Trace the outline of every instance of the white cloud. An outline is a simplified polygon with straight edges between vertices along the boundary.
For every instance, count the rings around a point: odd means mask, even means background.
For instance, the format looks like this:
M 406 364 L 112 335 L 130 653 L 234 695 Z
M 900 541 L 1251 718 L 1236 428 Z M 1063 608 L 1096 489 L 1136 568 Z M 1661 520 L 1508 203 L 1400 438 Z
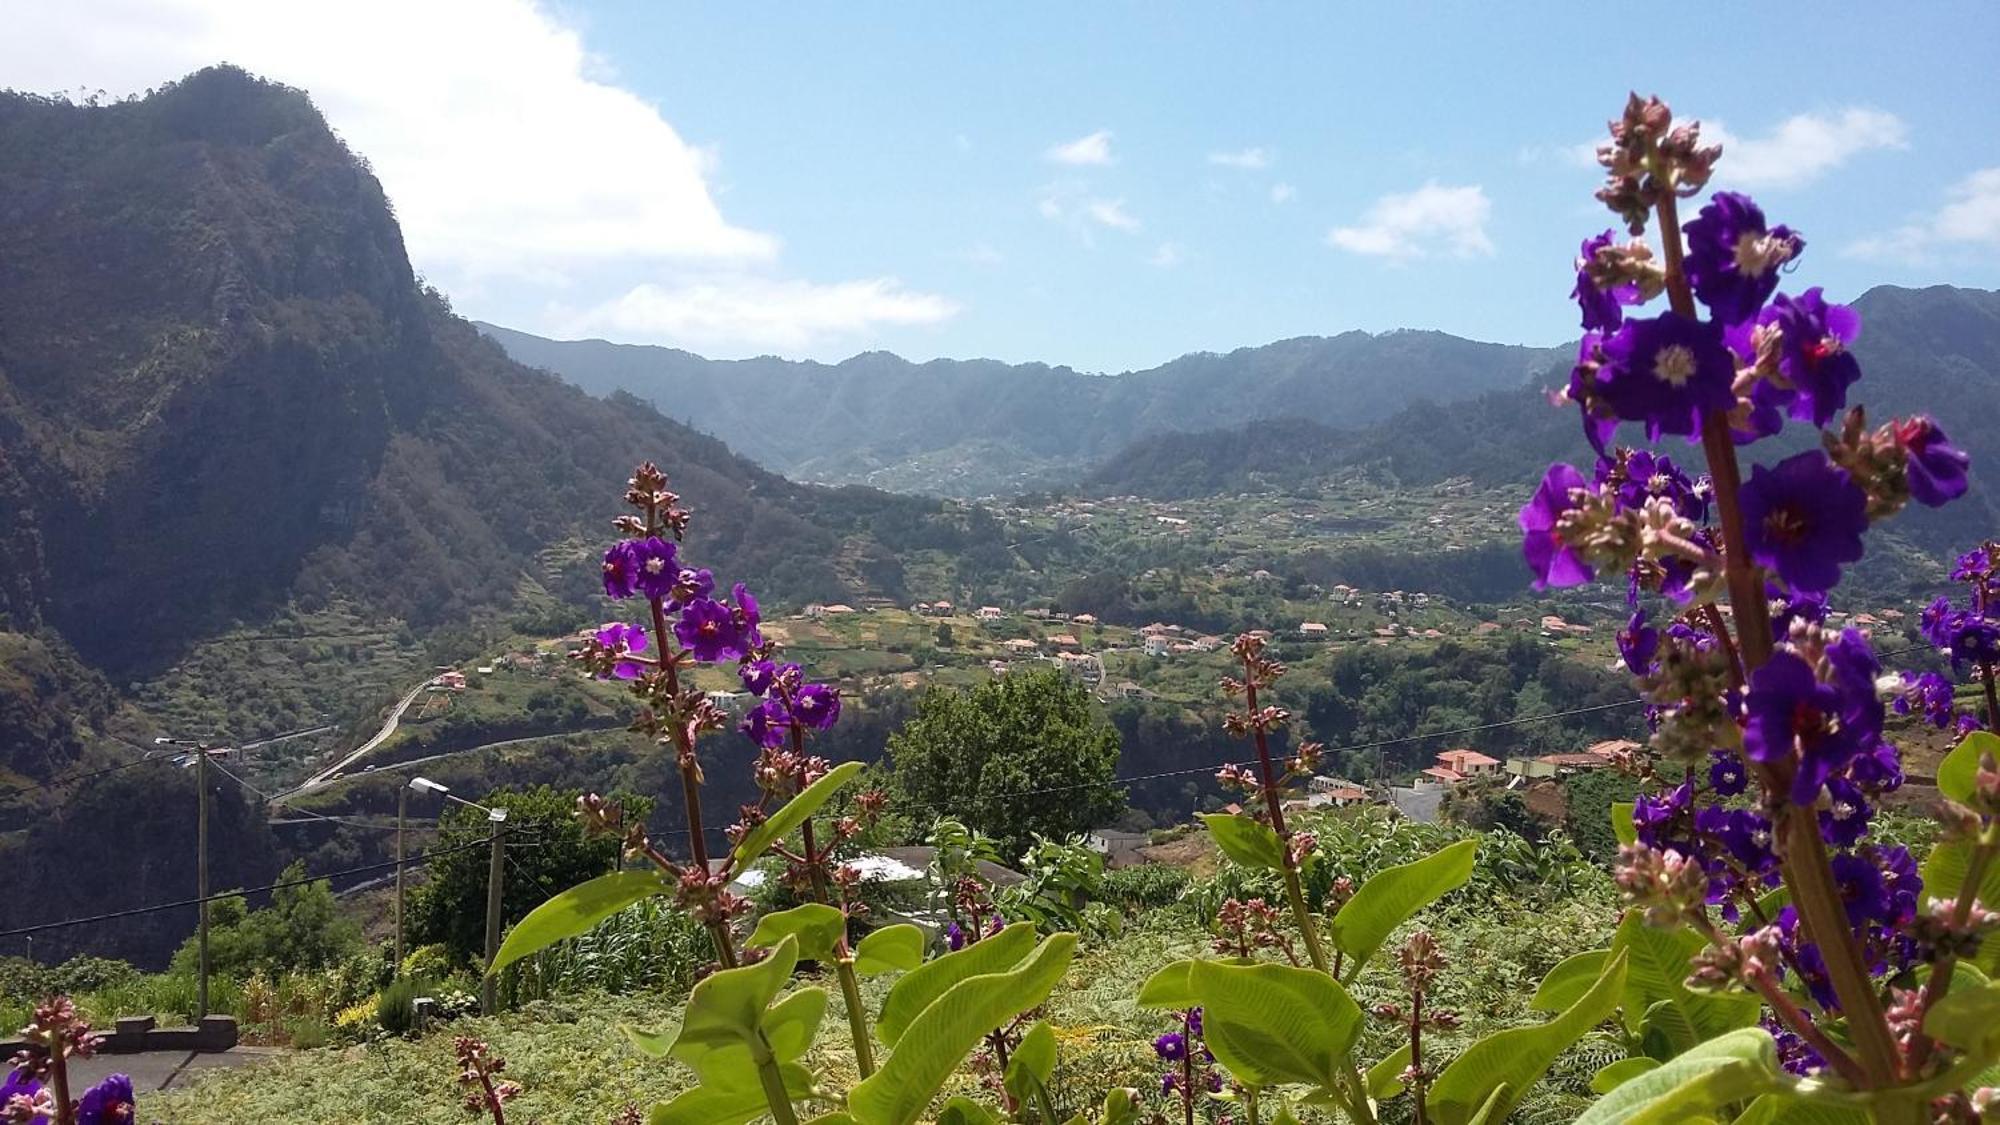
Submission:
M 533 329 L 552 292 L 584 308 L 623 291 L 684 295 L 680 307 L 710 309 L 660 320 L 712 328 L 729 324 L 760 335 L 734 341 L 750 347 L 825 337 L 837 325 L 899 324 L 912 308 L 937 313 L 951 302 L 867 280 L 824 284 L 756 276 L 777 270 L 780 238 L 726 218 L 718 202 L 719 153 L 682 136 L 657 107 L 625 87 L 554 6 L 530 0 L 81 0 L 16 6 L 0 44 L 0 83 L 27 91 L 100 88 L 115 96 L 145 90 L 222 60 L 308 92 L 340 136 L 370 163 L 393 203 L 414 265 L 478 314 Z M 715 310 L 755 298 L 784 298 L 763 316 L 725 316 Z M 689 278 L 733 278 L 690 286 Z
M 1277 182 L 1270 189 L 1270 199 L 1275 204 L 1283 204 L 1291 202 L 1296 196 L 1296 189 L 1288 182 Z
M 1862 258 L 1920 261 L 1930 259 L 1939 253 L 1961 247 L 2000 251 L 2000 166 L 1975 171 L 1948 189 L 1946 203 L 1934 214 L 1876 236 L 1861 239 L 1844 250 L 1846 254 Z
M 641 283 L 617 298 L 581 312 L 559 313 L 565 336 L 615 332 L 620 338 L 674 343 L 683 346 L 741 351 L 747 341 L 793 351 L 807 351 L 862 335 L 881 326 L 925 326 L 945 321 L 960 311 L 957 303 L 939 296 L 909 290 L 892 277 L 847 281 L 830 284 L 744 276 L 672 285 Z
M 1100 130 L 1080 138 L 1053 146 L 1044 152 L 1045 158 L 1056 163 L 1081 166 L 1107 166 L 1115 162 L 1110 145 L 1112 134 L 1109 130 Z
M 1484 229 L 1492 207 L 1481 186 L 1446 187 L 1432 181 L 1409 193 L 1394 193 L 1382 196 L 1370 208 L 1359 225 L 1333 228 L 1326 237 L 1331 245 L 1358 254 L 1403 260 L 1419 258 L 1441 250 L 1458 257 L 1492 255 L 1495 249 Z
M 1251 147 L 1232 152 L 1215 152 L 1208 155 L 1209 163 L 1220 166 L 1249 170 L 1260 170 L 1268 168 L 1271 163 L 1271 156 L 1263 147 Z
M 1085 214 L 1098 224 L 1121 231 L 1132 232 L 1139 230 L 1143 224 L 1126 210 L 1124 200 L 1092 199 L 1085 206 Z
M 1159 268 L 1172 268 L 1181 264 L 1184 258 L 1183 252 L 1177 243 L 1171 242 L 1162 242 L 1146 260 L 1147 264 Z
M 1768 136 L 1739 138 L 1720 121 L 1703 121 L 1703 141 L 1722 144 L 1723 154 L 1717 176 L 1717 183 L 1748 188 L 1792 188 L 1804 186 L 1861 153 L 1878 149 L 1906 149 L 1906 125 L 1892 113 L 1852 106 L 1835 114 L 1799 114 L 1782 121 Z
M 963 256 L 965 260 L 975 265 L 992 266 L 1004 263 L 1005 257 L 1003 253 L 989 243 L 980 240 L 966 250 Z

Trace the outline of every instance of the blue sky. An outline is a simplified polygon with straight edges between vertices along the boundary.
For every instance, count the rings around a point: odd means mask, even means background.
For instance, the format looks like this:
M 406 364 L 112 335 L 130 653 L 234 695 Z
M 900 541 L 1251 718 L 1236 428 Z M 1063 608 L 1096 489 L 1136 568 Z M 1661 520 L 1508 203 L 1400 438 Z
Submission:
M 217 54 L 311 91 L 340 132 L 374 161 L 402 215 L 416 263 L 469 314 L 544 333 L 679 344 L 708 354 L 839 357 L 861 350 L 1044 361 L 1109 372 L 1296 335 L 1423 326 L 1485 339 L 1550 345 L 1575 335 L 1567 294 L 1576 242 L 1611 220 L 1590 198 L 1596 171 L 1581 157 L 1630 88 L 1661 93 L 1683 114 L 1721 124 L 1729 146 L 1717 183 L 1744 187 L 1810 242 L 1796 280 L 1848 296 L 1879 282 L 2000 287 L 2000 86 L 1992 81 L 2000 5 L 1681 6 L 1682 29 L 1644 40 L 1608 8 L 1571 5 L 749 5 L 452 0 L 424 16 L 390 3 L 373 24 L 352 5 L 312 5 L 274 20 L 239 0 L 172 0 L 176 20 L 108 48 L 86 33 L 130 0 L 102 0 L 41 17 L 70 50 L 0 51 L 0 85 L 142 89 Z M 384 58 L 382 35 L 406 41 Z

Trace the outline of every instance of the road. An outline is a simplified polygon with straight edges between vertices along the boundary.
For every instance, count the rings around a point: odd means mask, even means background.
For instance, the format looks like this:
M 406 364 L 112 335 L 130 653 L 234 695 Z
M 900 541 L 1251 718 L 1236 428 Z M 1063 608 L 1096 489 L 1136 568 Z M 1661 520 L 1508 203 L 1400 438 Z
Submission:
M 308 791 L 326 783 L 368 754 L 394 734 L 404 713 L 424 692 L 431 682 L 431 678 L 426 678 L 414 687 L 391 709 L 379 731 L 355 750 L 326 769 L 308 778 L 302 785 L 277 797 L 275 802 L 281 802 L 299 793 Z

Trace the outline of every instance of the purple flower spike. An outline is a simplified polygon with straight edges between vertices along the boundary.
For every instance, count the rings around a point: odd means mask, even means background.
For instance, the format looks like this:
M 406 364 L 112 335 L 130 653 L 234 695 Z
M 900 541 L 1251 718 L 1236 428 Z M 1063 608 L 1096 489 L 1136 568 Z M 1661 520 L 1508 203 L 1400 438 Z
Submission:
M 824 731 L 835 725 L 840 713 L 840 697 L 837 689 L 818 684 L 808 684 L 801 687 L 792 700 L 792 712 L 799 722 L 816 730 Z
M 75 1118 L 77 1125 L 129 1125 L 133 1120 L 136 1104 L 133 1085 L 129 1077 L 122 1074 L 113 1074 L 88 1090 L 79 1101 Z
M 614 653 L 631 653 L 644 651 L 648 644 L 646 632 L 643 627 L 619 622 L 611 622 L 601 627 L 594 637 L 600 645 Z M 635 679 L 644 672 L 644 665 L 636 661 L 620 660 L 613 667 L 613 677 L 620 679 Z
M 1907 455 L 1906 477 L 1912 498 L 1927 506 L 1939 507 L 1964 495 L 1968 486 L 1969 455 L 1953 445 L 1936 423 L 1929 416 L 1918 415 L 1897 423 L 1894 428 L 1896 439 Z
M 1865 551 L 1862 537 L 1868 525 L 1866 496 L 1845 471 L 1835 467 L 1821 451 L 1809 451 L 1794 455 L 1773 468 L 1755 466 L 1741 492 L 1741 503 L 1746 545 L 1753 560 L 1771 570 L 1793 590 L 1821 594 L 1839 583 L 1841 565 L 1859 560 Z
M 1641 610 L 1635 610 L 1625 628 L 1617 634 L 1616 642 L 1624 666 L 1635 675 L 1645 675 L 1659 646 L 1660 635 L 1658 630 L 1648 625 L 1645 613 Z
M 1700 433 L 1700 417 L 1706 412 L 1728 412 L 1734 405 L 1734 361 L 1723 341 L 1721 326 L 1668 312 L 1652 319 L 1628 321 L 1602 345 L 1605 364 L 1599 376 L 1601 397 L 1619 419 L 1644 422 L 1652 438 L 1664 433 L 1691 437 Z
M 1581 313 L 1581 327 L 1587 331 L 1615 331 L 1624 319 L 1621 307 L 1640 304 L 1639 285 L 1630 282 L 1601 290 L 1589 276 L 1589 267 L 1599 251 L 1614 245 L 1614 232 L 1608 229 L 1601 234 L 1582 242 L 1576 266 L 1576 281 L 1571 296 L 1578 302 Z
M 603 587 L 607 596 L 616 599 L 630 598 L 635 593 L 640 561 L 634 540 L 621 540 L 609 547 L 604 556 L 602 566 Z
M 770 698 L 747 711 L 737 730 L 758 745 L 767 748 L 777 748 L 785 743 L 791 722 L 791 716 L 781 699 Z
M 777 666 L 773 661 L 765 660 L 745 664 L 739 670 L 740 679 L 746 691 L 755 696 L 762 697 L 769 691 L 776 678 Z
M 628 541 L 635 571 L 633 584 L 639 594 L 649 598 L 668 598 L 680 573 L 676 545 L 656 536 Z
M 1763 213 L 1749 197 L 1738 193 L 1717 192 L 1685 230 L 1688 246 L 1685 267 L 1697 298 L 1726 326 L 1751 320 L 1777 288 L 1779 268 L 1798 257 L 1806 243 L 1783 225 L 1768 229 Z
M 954 952 L 961 950 L 965 944 L 965 934 L 962 928 L 955 921 L 948 926 L 946 933 L 948 948 Z
M 1556 527 L 1563 514 L 1576 506 L 1570 494 L 1586 486 L 1580 470 L 1566 463 L 1551 465 L 1531 502 L 1520 510 L 1518 521 L 1523 534 L 1523 552 L 1528 565 L 1535 573 L 1535 589 L 1580 585 L 1593 579 L 1594 571 L 1557 537 Z
M 1169 1032 L 1156 1038 L 1153 1045 L 1157 1056 L 1165 1061 L 1179 1061 L 1186 1056 L 1186 1046 L 1184 1038 L 1181 1034 Z

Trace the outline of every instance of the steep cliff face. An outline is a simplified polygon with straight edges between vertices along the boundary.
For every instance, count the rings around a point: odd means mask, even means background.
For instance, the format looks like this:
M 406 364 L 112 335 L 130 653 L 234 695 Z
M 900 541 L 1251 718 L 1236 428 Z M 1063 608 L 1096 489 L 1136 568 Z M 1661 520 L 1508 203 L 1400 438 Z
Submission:
M 719 572 L 761 582 L 776 599 L 854 594 L 832 567 L 845 540 L 870 540 L 864 509 L 772 476 L 633 400 L 606 402 L 513 363 L 417 282 L 381 185 L 328 128 L 303 93 L 218 67 L 135 101 L 97 108 L 0 94 L 0 559 L 0 612 L 22 629 L 41 621 L 58 630 L 91 662 L 122 677 L 160 667 L 191 642 L 292 600 L 345 597 L 422 626 L 455 619 L 507 598 L 538 551 L 569 538 L 600 533 L 622 476 L 641 458 L 660 460 L 703 514 L 691 547 Z M 910 501 L 918 520 L 935 507 Z M 563 576 L 580 592 L 588 575 Z

